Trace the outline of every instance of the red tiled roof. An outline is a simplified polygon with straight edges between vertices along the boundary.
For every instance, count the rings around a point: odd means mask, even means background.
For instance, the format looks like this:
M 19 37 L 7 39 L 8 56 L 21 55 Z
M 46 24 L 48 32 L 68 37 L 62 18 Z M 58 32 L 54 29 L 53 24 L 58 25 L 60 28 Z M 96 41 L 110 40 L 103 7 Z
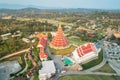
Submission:
M 47 56 L 44 52 L 40 52 L 40 54 L 39 52 L 40 58 L 47 58 Z
M 115 33 L 113 34 L 116 38 L 120 38 L 120 33 Z
M 64 36 L 61 26 L 59 26 L 58 30 L 55 37 L 52 39 L 51 44 L 52 46 L 57 47 L 64 47 L 68 46 L 68 42 L 66 37 Z
M 81 49 L 79 47 L 77 50 L 78 55 L 81 57 L 82 56 Z
M 47 36 L 45 34 L 41 33 L 37 34 L 36 36 L 39 38 L 44 37 L 42 38 L 47 39 Z
M 44 51 L 44 47 L 40 47 L 40 52 L 43 52 Z
M 37 47 L 44 47 L 45 49 L 46 45 L 46 41 L 47 43 L 46 39 L 45 39 L 42 37 L 41 37 L 38 43 Z
M 79 57 L 85 56 L 84 55 L 89 53 L 92 52 L 96 52 L 96 50 L 94 44 L 88 43 L 90 44 L 88 44 L 85 46 L 81 46 L 76 49 Z
M 38 34 L 37 36 L 41 37 L 39 39 L 39 43 L 38 41 L 37 47 L 40 47 L 40 51 L 39 56 L 41 58 L 47 58 L 47 56 L 44 52 L 44 50 L 46 46 L 47 40 L 47 36 L 43 34 Z

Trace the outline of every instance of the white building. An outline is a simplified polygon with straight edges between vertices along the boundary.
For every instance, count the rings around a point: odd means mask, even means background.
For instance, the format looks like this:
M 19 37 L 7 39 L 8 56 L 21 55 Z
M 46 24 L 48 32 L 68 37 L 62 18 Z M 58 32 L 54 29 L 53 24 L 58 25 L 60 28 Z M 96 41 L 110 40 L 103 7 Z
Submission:
M 22 42 L 23 41 L 26 43 L 30 43 L 30 40 L 26 38 L 22 38 Z
M 53 60 L 49 60 L 51 61 L 43 61 L 42 63 L 42 67 L 40 71 L 39 69 L 39 80 L 46 80 L 50 78 L 50 77 L 56 73 L 56 70 Z
M 23 35 L 21 34 L 15 34 L 17 35 L 12 35 L 12 37 L 19 37 Z
M 5 40 L 9 38 L 8 37 L 12 35 L 11 33 L 8 33 L 0 35 L 4 41 Z
M 73 28 L 70 26 L 64 26 L 65 29 L 69 29 L 69 30 Z
M 80 46 L 74 50 L 72 54 L 74 55 L 72 56 L 75 61 L 79 63 L 85 63 L 94 59 L 97 58 L 98 54 L 98 50 L 97 49 L 93 43 L 87 43 L 87 44 Z

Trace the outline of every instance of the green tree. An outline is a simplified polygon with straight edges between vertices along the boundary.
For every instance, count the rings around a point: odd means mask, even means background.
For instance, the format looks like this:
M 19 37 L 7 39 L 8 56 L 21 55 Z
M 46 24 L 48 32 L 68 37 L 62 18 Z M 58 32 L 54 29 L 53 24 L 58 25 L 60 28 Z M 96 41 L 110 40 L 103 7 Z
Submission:
M 2 37 L 0 35 L 0 44 L 2 41 Z
M 50 40 L 52 39 L 52 34 L 49 32 L 47 35 Z

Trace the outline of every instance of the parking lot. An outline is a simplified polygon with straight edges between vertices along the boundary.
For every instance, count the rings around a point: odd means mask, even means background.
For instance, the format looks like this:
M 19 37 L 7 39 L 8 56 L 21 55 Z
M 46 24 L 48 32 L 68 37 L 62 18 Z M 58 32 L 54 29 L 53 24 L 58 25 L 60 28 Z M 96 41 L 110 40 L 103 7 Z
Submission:
M 11 73 L 15 73 L 19 71 L 20 69 L 21 71 L 21 67 L 18 62 L 18 61 L 6 61 L 8 62 L 0 63 L 0 80 L 9 80 L 9 77 Z

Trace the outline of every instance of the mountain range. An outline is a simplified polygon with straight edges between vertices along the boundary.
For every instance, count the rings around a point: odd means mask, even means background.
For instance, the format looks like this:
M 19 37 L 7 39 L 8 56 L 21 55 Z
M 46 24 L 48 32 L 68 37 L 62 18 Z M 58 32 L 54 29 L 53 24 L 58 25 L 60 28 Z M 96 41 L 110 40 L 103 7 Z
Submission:
M 120 12 L 120 9 L 110 9 L 112 10 L 108 9 L 109 10 L 105 9 L 91 9 L 87 8 L 89 9 L 83 8 L 67 8 L 53 7 L 40 6 L 30 5 L 26 5 L 14 4 L 10 4 L 0 3 L 0 12 L 5 12 L 14 11 L 12 12 L 17 11 L 34 11 L 47 10 L 45 9 L 49 10 L 53 10 L 66 11 L 73 11 L 77 12 L 75 11 L 79 12 L 82 11 L 80 12 L 85 12 L 98 11 L 109 11 L 116 12 Z
M 62 9 L 57 7 L 52 7 L 40 6 L 31 5 L 27 5 L 15 4 L 10 4 L 0 3 L 0 9 L 19 9 L 31 7 L 33 8 L 46 9 Z

